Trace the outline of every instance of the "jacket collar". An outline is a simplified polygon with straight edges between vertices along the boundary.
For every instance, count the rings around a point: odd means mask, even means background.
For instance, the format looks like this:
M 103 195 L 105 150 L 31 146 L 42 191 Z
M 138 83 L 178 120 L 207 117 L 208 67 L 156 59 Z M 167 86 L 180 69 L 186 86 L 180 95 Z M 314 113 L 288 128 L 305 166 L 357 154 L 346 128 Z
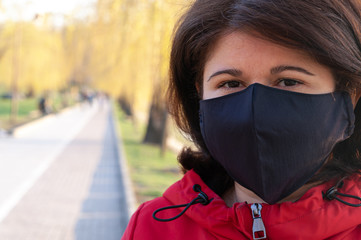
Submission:
M 326 183 L 309 189 L 297 202 L 286 202 L 272 205 L 266 204 L 262 204 L 262 217 L 268 238 L 285 239 L 325 239 L 353 228 L 361 224 L 361 207 L 352 207 L 335 200 L 330 201 L 323 199 L 322 192 L 326 192 L 332 185 L 332 183 Z M 252 239 L 252 226 L 253 222 L 250 204 L 244 203 L 235 203 L 232 207 L 228 207 L 222 198 L 212 191 L 192 169 L 186 173 L 182 179 L 170 187 L 164 194 L 165 198 L 175 205 L 187 203 L 193 200 L 199 194 L 193 190 L 193 185 L 198 184 L 201 186 L 202 190 L 212 201 L 207 205 L 198 204 L 190 207 L 186 212 L 186 216 L 181 216 L 190 218 L 198 224 L 220 238 L 240 239 L 245 238 Z M 357 196 L 361 196 L 361 178 L 358 174 L 346 179 L 340 192 Z

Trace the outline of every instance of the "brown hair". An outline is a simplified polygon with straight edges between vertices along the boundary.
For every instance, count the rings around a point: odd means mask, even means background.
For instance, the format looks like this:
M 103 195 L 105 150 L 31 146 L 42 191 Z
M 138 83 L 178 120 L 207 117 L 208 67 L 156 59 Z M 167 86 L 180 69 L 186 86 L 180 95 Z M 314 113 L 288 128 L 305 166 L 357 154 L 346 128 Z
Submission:
M 216 193 L 221 194 L 231 186 L 233 182 L 221 166 L 210 156 L 201 135 L 199 124 L 199 101 L 201 97 L 201 90 L 197 92 L 197 86 L 201 87 L 203 71 L 207 57 L 216 41 L 223 35 L 233 31 L 240 31 L 257 34 L 268 40 L 287 47 L 294 48 L 307 52 L 320 63 L 332 69 L 336 80 L 337 89 L 352 92 L 360 88 L 361 78 L 361 2 L 357 0 L 266 0 L 196 0 L 180 20 L 175 33 L 171 55 L 170 68 L 171 77 L 168 90 L 169 104 L 169 110 L 181 130 L 188 134 L 199 150 L 184 149 L 177 158 L 185 171 L 194 169 Z M 336 146 L 332 154 L 332 158 L 325 166 L 311 181 L 327 181 L 333 178 L 346 176 L 361 171 L 361 163 L 359 153 L 361 149 L 361 103 L 355 108 L 356 120 L 355 132 L 350 138 Z

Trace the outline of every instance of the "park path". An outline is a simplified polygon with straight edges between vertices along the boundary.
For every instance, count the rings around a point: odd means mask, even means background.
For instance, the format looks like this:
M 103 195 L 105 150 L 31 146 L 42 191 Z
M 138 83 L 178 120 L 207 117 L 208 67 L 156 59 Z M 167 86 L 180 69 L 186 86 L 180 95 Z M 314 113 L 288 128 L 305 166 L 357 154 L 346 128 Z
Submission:
M 91 106 L 83 104 L 57 115 L 48 117 L 30 127 L 25 127 L 16 132 L 14 138 L 0 138 L 0 240 L 6 240 L 64 240 L 111 240 L 120 239 L 129 218 L 126 195 L 119 159 L 118 144 L 116 136 L 110 106 L 106 103 Z

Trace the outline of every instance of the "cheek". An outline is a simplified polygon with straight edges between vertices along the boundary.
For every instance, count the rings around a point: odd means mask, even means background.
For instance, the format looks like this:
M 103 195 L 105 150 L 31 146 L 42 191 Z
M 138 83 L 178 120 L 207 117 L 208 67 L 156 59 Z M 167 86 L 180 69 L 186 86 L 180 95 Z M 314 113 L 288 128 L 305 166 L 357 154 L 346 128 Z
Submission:
M 316 80 L 313 88 L 314 92 L 315 93 L 327 93 L 334 92 L 336 89 L 336 82 L 332 76 L 328 76 L 326 75 L 324 76 L 319 78 L 317 82 Z
M 213 97 L 214 97 L 214 93 L 207 88 L 208 87 L 203 87 L 202 96 L 203 101 L 205 99 L 209 99 Z
M 214 98 L 218 96 L 219 96 L 219 94 L 216 87 L 214 86 L 209 82 L 204 81 L 202 89 L 202 99 L 209 99 Z

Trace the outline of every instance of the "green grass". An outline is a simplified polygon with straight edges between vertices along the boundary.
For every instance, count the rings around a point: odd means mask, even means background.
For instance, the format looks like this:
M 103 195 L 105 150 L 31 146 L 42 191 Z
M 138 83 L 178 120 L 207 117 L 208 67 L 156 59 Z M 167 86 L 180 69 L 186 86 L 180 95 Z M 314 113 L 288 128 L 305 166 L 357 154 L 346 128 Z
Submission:
M 14 125 L 22 123 L 32 119 L 32 118 L 37 117 L 33 114 L 37 109 L 37 99 L 35 98 L 27 98 L 25 99 L 20 99 L 18 103 L 18 110 L 17 119 L 16 123 L 11 123 L 10 121 L 11 103 L 11 99 L 0 99 L 0 128 L 4 128 L 7 129 Z
M 40 117 L 40 113 L 38 111 L 38 106 L 39 98 L 35 97 L 33 98 L 25 98 L 19 99 L 18 106 L 18 111 L 16 119 L 16 122 L 11 122 L 10 116 L 11 110 L 11 99 L 0 99 L 0 129 L 10 129 L 15 126 L 32 120 Z M 64 107 L 62 104 L 63 99 L 60 95 L 56 95 L 51 99 L 52 103 L 53 111 L 56 112 L 60 111 Z M 76 101 L 69 100 L 68 102 L 69 106 L 74 105 Z
M 160 148 L 157 146 L 142 144 L 142 139 L 145 132 L 145 126 L 143 125 L 136 127 L 132 124 L 131 120 L 126 118 L 117 106 L 116 114 L 121 133 L 120 136 L 122 139 L 126 157 L 130 170 L 131 177 L 135 190 L 138 203 L 141 203 L 159 196 L 172 184 L 181 178 L 175 153 L 168 151 L 165 152 L 164 156 L 161 156 Z
M 30 112 L 37 109 L 37 99 L 33 98 L 29 98 L 31 99 L 23 99 L 19 100 L 19 104 L 18 115 L 20 117 L 28 116 Z M 11 99 L 1 99 L 0 102 L 0 116 L 9 116 L 11 109 Z

